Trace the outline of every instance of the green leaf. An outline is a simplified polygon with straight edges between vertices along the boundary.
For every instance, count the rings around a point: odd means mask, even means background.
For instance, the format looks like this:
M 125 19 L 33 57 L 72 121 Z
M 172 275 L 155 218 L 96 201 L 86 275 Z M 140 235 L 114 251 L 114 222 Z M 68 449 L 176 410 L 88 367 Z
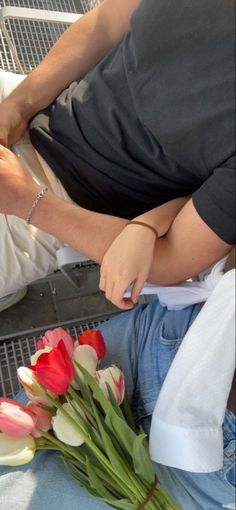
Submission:
M 87 488 L 88 483 L 89 483 L 87 475 L 80 469 L 79 469 L 78 465 L 69 458 L 62 456 L 63 462 L 70 475 L 79 482 L 81 486 L 83 486 Z
M 154 480 L 155 474 L 149 454 L 146 444 L 145 445 L 146 435 L 141 433 L 140 435 L 136 436 L 133 445 L 133 463 L 135 471 L 141 478 L 145 480 L 151 485 Z
M 86 461 L 87 473 L 91 487 L 94 489 L 99 497 L 113 499 L 112 495 L 106 488 L 103 484 L 102 482 L 95 472 L 95 471 L 92 466 L 88 457 L 87 456 Z
M 118 416 L 111 410 L 107 413 L 105 420 L 105 421 L 109 428 L 111 429 L 130 456 L 132 459 L 133 455 L 133 447 L 135 439 L 137 436 L 129 426 L 126 421 L 125 421 Z
M 121 419 L 124 419 L 124 417 L 122 412 L 116 400 L 113 392 L 109 384 L 106 381 L 107 392 L 108 390 L 109 399 L 111 403 L 114 410 Z
M 97 382 L 95 379 L 86 369 L 76 362 L 75 363 L 76 365 L 82 373 L 86 382 L 89 385 L 100 404 L 106 414 L 109 410 L 111 406 L 110 402 L 107 400 Z
M 138 503 L 134 505 L 127 500 L 126 499 L 122 499 L 114 501 L 112 500 L 108 500 L 103 498 L 102 500 L 104 501 L 111 506 L 111 507 L 116 508 L 123 510 L 136 510 L 138 506 Z M 170 510 L 172 510 L 171 508 Z

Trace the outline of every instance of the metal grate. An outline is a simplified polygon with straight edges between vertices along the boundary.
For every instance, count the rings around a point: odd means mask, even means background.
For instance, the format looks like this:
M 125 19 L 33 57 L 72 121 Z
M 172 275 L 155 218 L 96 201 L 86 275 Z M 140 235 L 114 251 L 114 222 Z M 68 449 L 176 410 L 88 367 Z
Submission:
M 11 19 L 5 21 L 6 27 L 15 46 L 24 73 L 29 73 L 43 58 L 52 46 L 65 30 L 69 24 L 41 22 L 25 20 L 17 20 Z M 75 13 L 86 12 L 100 2 L 97 0 L 83 0 L 80 2 L 76 0 L 0 0 L 0 7 L 6 6 L 25 7 L 37 9 L 60 11 L 60 12 Z M 11 52 L 2 34 L 0 32 L 0 65 L 2 69 L 9 71 L 19 72 Z
M 100 3 L 100 0 L 81 0 L 81 5 L 84 13 L 88 12 L 90 10 Z
M 30 356 L 36 351 L 36 340 L 43 336 L 46 330 L 60 326 L 68 330 L 76 341 L 78 335 L 87 329 L 93 329 L 97 327 L 105 321 L 109 320 L 113 316 L 119 312 L 115 312 L 108 315 L 100 315 L 96 317 L 89 317 L 52 325 L 23 332 L 18 335 L 11 335 L 4 338 L 0 336 L 0 396 L 9 397 L 14 397 L 21 387 L 17 377 L 17 367 L 24 365 L 28 365 L 30 362 Z

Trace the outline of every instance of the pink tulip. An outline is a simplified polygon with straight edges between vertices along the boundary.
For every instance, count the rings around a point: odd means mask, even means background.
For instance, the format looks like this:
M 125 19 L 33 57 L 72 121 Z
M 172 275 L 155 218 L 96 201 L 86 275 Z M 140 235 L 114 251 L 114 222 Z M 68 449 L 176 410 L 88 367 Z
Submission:
M 52 330 L 48 330 L 42 338 L 37 341 L 37 350 L 42 349 L 43 349 L 47 346 L 52 347 L 52 348 L 57 347 L 58 344 L 62 339 L 64 343 L 67 351 L 71 358 L 74 350 L 74 342 L 72 336 L 66 331 L 63 328 L 59 327 Z
M 52 427 L 52 416 L 44 409 L 35 403 L 31 402 L 30 401 L 27 405 L 27 409 L 34 418 L 35 420 L 36 418 L 35 428 L 31 434 L 32 436 L 36 438 L 41 437 L 42 433 L 39 431 L 46 432 Z
M 120 369 L 114 365 L 106 369 L 100 370 L 96 372 L 96 376 L 98 383 L 104 394 L 109 399 L 109 392 L 108 394 L 107 384 L 109 385 L 119 406 L 123 402 L 125 391 L 124 375 Z
M 36 417 L 31 415 L 27 410 L 27 407 L 13 400 L 1 398 L 0 401 L 0 431 L 10 436 L 17 437 L 23 437 L 29 435 L 33 430 L 35 426 L 36 421 Z

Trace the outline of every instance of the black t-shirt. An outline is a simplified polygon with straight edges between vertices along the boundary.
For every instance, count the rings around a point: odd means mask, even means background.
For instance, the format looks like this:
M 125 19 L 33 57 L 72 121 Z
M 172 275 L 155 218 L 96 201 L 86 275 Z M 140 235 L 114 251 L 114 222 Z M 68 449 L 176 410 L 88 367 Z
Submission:
M 84 207 L 96 211 L 130 218 L 178 196 L 193 194 L 194 205 L 202 218 L 217 235 L 230 244 L 235 243 L 234 211 L 235 142 L 234 115 L 234 0 L 143 0 L 133 15 L 129 34 L 92 70 L 78 83 L 74 83 L 58 97 L 52 105 L 37 115 L 31 123 L 31 139 L 36 148 L 52 168 L 73 200 Z

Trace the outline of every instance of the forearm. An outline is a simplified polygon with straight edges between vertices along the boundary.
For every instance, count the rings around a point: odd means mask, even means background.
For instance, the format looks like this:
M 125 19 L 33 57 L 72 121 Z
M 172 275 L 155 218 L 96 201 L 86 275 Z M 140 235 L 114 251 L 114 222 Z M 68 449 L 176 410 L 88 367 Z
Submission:
M 105 54 L 118 42 L 129 29 L 129 20 L 130 14 L 138 2 L 134 0 L 129 0 L 126 7 L 122 6 L 125 1 L 121 0 L 121 7 L 119 7 L 119 0 L 104 0 L 100 5 L 82 17 L 76 22 L 70 26 L 68 30 L 64 33 L 41 63 L 6 100 L 12 108 L 13 104 L 20 110 L 26 121 L 30 120 L 37 112 L 51 103 L 59 93 L 75 80 L 79 80 L 102 59 Z
M 112 242 L 125 226 L 126 220 L 116 217 L 93 212 L 67 202 L 57 197 L 48 191 L 45 196 L 40 202 L 33 213 L 32 220 L 33 225 L 47 232 L 85 255 L 96 262 L 101 263 L 104 255 Z M 28 204 L 23 211 L 22 208 L 20 216 L 25 218 L 28 211 Z
M 179 212 L 183 207 L 189 199 L 188 197 L 179 197 L 181 198 L 174 199 L 143 214 L 133 219 L 147 223 L 152 226 L 157 230 L 159 238 L 160 237 L 164 236 L 168 231 L 175 218 Z
M 226 243 L 215 234 L 203 221 L 198 214 L 194 207 L 191 198 L 177 216 L 170 228 L 167 235 L 157 240 L 155 248 L 153 263 L 151 271 L 149 275 L 148 281 L 154 284 L 161 285 L 169 285 L 178 283 L 196 275 L 209 267 L 221 258 L 228 254 L 233 247 Z

